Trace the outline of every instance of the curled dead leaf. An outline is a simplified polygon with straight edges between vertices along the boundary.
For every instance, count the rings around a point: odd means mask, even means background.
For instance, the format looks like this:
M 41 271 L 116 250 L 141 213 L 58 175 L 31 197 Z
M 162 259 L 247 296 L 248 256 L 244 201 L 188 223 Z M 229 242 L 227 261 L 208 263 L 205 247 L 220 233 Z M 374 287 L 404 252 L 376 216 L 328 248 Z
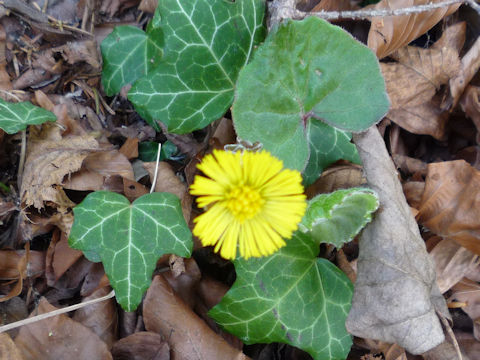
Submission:
M 64 314 L 49 318 L 21 327 L 19 334 L 15 339 L 15 343 L 25 360 L 65 360 L 65 358 L 80 360 L 90 360 L 94 359 L 103 360 L 112 360 L 112 356 L 104 342 L 100 340 L 98 336 L 86 327 L 71 319 L 67 315 Z M 42 298 L 37 309 L 33 315 L 40 314 L 56 310 L 45 298 Z
M 480 172 L 463 160 L 435 163 L 429 164 L 425 185 L 425 190 L 423 194 L 417 218 L 420 223 L 436 234 L 453 240 L 474 253 L 480 256 Z
M 112 354 L 115 360 L 142 360 L 146 359 L 157 360 L 170 360 L 170 349 L 168 343 L 158 334 L 151 332 L 141 331 L 128 336 L 116 342 L 112 349 Z
M 240 351 L 235 349 L 229 345 L 218 335 L 211 330 L 173 291 L 167 281 L 161 275 L 155 276 L 144 300 L 143 310 L 145 326 L 148 331 L 153 331 L 167 338 L 172 351 L 172 357 L 176 360 L 192 360 L 197 359 L 222 360 L 226 359 L 239 360 L 249 359 Z
M 436 9 L 432 11 L 399 16 L 381 17 L 376 17 L 371 20 L 371 25 L 368 36 L 368 46 L 376 53 L 378 58 L 383 58 L 406 45 L 417 38 L 422 35 L 439 22 L 443 18 L 453 13 L 459 8 L 460 4 L 455 4 L 447 7 Z M 394 1 L 388 0 L 381 0 L 372 8 L 379 9 L 396 9 L 426 4 L 430 2 L 435 3 L 442 0 L 398 0 Z

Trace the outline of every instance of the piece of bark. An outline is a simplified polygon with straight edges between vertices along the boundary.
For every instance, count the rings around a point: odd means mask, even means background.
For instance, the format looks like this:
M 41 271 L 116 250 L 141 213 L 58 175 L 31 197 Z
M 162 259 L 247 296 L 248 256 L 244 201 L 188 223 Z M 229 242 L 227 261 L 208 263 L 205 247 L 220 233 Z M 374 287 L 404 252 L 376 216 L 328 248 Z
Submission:
M 396 170 L 388 154 L 384 142 L 375 126 L 362 133 L 354 135 L 354 140 L 363 163 L 368 184 L 379 195 L 380 207 L 371 223 L 365 228 L 360 236 L 357 280 L 355 284 L 352 306 L 346 324 L 348 331 L 356 336 L 375 339 L 391 343 L 397 343 L 413 354 L 422 354 L 443 342 L 445 337 L 435 310 L 448 317 L 448 312 L 445 301 L 436 285 L 434 265 L 432 260 L 428 255 L 416 223 L 406 202 Z

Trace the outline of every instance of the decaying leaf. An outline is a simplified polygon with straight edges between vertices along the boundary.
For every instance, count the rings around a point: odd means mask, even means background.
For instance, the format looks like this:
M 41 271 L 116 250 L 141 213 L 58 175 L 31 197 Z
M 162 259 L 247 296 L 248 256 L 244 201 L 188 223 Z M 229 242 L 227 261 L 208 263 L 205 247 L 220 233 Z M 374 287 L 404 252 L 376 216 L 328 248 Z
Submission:
M 423 194 L 417 220 L 435 234 L 452 239 L 475 254 L 480 255 L 480 172 L 463 160 L 434 163 L 428 164 L 428 171 L 426 179 L 425 190 Z
M 108 348 L 111 348 L 117 338 L 117 328 L 118 318 L 115 300 L 112 298 L 78 309 L 74 314 L 73 319 L 91 330 L 103 341 L 104 341 Z M 104 296 L 106 296 L 112 289 L 108 286 L 100 288 L 90 295 L 82 299 L 82 302 L 84 302 Z
M 146 330 L 155 332 L 161 335 L 167 339 L 171 348 L 173 358 L 177 360 L 188 360 L 200 359 L 219 360 L 230 359 L 234 360 L 249 359 L 240 351 L 235 349 L 229 345 L 218 335 L 209 328 L 173 291 L 166 280 L 161 276 L 155 276 L 144 300 L 143 311 Z
M 20 352 L 13 341 L 7 333 L 0 333 L 0 358 L 4 360 L 22 360 L 24 359 Z
M 480 87 L 476 86 L 468 85 L 460 101 L 460 104 L 467 117 L 471 119 L 477 129 L 477 143 L 480 143 L 478 133 L 480 133 Z
M 480 338 L 480 287 L 478 283 L 474 281 L 464 278 L 452 287 L 452 293 L 449 298 L 450 301 L 455 300 L 466 304 L 461 309 L 473 320 L 473 329 L 474 335 L 478 342 Z
M 25 360 L 63 360 L 67 359 L 86 360 L 98 359 L 99 360 L 111 360 L 112 357 L 105 343 L 98 338 L 98 336 L 81 324 L 71 319 L 67 315 L 64 314 L 53 317 L 21 327 L 19 334 L 15 339 L 15 343 Z M 56 310 L 45 298 L 42 298 L 36 311 L 31 315 L 34 315 Z
M 466 273 L 477 267 L 479 263 L 478 255 L 476 255 L 452 240 L 446 238 L 439 242 L 430 253 L 434 260 L 436 269 L 437 279 L 437 283 L 441 293 L 445 293 L 447 291 L 464 277 Z
M 418 227 L 405 200 L 397 174 L 378 130 L 374 127 L 353 137 L 358 149 L 370 187 L 379 195 L 380 207 L 373 220 L 360 235 L 357 279 L 355 284 L 352 308 L 346 322 L 347 328 L 352 335 L 398 344 L 413 354 L 420 354 L 436 346 L 444 341 L 443 330 L 435 312 L 438 311 L 448 317 L 448 312 L 445 302 L 435 282 L 435 272 L 433 262 L 426 252 L 425 244 L 419 233 Z
M 99 149 L 98 141 L 90 135 L 80 136 L 70 136 L 62 137 L 60 127 L 53 125 L 48 126 L 43 126 L 41 132 L 34 129 L 30 132 L 28 144 L 28 152 L 23 175 L 20 193 L 22 200 L 26 206 L 33 206 L 38 209 L 44 208 L 46 202 L 53 204 L 57 207 L 64 210 L 69 207 L 73 207 L 74 203 L 68 198 L 63 190 L 59 185 L 62 184 L 65 176 L 79 170 L 85 158 L 91 153 Z
M 368 46 L 377 54 L 378 58 L 382 58 L 401 48 L 426 32 L 441 20 L 441 19 L 457 10 L 460 4 L 455 4 L 448 7 L 439 8 L 429 12 L 425 12 L 400 16 L 382 17 L 373 18 L 368 36 Z M 430 2 L 440 2 L 440 0 L 382 0 L 373 7 L 376 9 L 396 9 L 426 4 Z
M 146 359 L 153 360 L 170 360 L 170 349 L 168 343 L 158 334 L 151 332 L 141 331 L 143 332 L 137 332 L 116 342 L 112 349 L 112 354 L 115 360 L 142 360 Z
M 187 185 L 178 178 L 170 165 L 165 162 L 159 162 L 158 169 L 157 180 L 155 186 L 155 192 L 169 192 L 174 194 L 180 199 L 184 216 L 187 223 L 189 222 L 192 208 L 192 198 L 187 189 Z M 148 172 L 150 176 L 151 181 L 153 181 L 156 164 L 154 161 L 149 163 L 144 163 L 143 165 Z

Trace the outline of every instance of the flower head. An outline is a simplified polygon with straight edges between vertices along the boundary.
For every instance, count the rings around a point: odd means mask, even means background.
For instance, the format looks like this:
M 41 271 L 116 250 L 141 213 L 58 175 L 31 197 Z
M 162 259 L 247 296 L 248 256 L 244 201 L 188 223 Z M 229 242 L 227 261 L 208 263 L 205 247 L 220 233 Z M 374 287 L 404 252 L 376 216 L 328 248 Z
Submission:
M 192 233 L 201 239 L 203 246 L 215 245 L 214 251 L 227 259 L 235 259 L 237 252 L 237 244 L 239 244 L 240 255 L 245 258 L 265 256 L 273 253 L 285 244 L 284 238 L 290 238 L 301 220 L 306 209 L 306 200 L 301 182 L 301 174 L 297 171 L 283 168 L 283 162 L 266 151 L 254 152 L 231 152 L 214 150 L 212 154 L 205 156 L 198 167 L 206 176 L 196 176 L 191 188 L 191 194 L 198 196 L 197 205 L 208 210 L 194 219 L 195 226 Z

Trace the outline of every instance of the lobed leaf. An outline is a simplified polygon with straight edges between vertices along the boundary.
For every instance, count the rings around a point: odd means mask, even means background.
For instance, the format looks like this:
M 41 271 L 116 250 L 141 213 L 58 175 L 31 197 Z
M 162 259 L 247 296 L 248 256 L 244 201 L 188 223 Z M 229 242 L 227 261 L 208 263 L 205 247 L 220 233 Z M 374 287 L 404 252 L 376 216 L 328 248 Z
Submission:
M 312 238 L 319 243 L 327 243 L 332 244 L 339 248 L 346 242 L 351 241 L 360 231 L 365 225 L 371 221 L 372 213 L 376 211 L 379 205 L 378 199 L 376 195 L 372 190 L 364 188 L 350 188 L 352 189 L 339 190 L 329 194 L 321 194 L 310 200 L 304 217 L 300 226 L 301 231 L 311 234 Z
M 108 35 L 101 44 L 101 48 L 103 60 L 102 82 L 106 95 L 111 96 L 120 92 L 121 88 L 127 84 L 131 84 L 141 77 L 146 75 L 158 65 L 162 55 L 162 48 L 163 36 L 161 30 L 155 27 L 152 21 L 147 28 L 146 32 L 136 27 L 130 26 L 119 26 L 115 27 L 112 33 Z
M 151 73 L 137 81 L 130 91 L 128 96 L 139 113 L 148 120 L 153 119 L 163 122 L 171 132 L 186 133 L 202 128 L 223 115 L 228 109 L 233 101 L 234 89 L 240 69 L 246 64 L 258 43 L 263 40 L 265 30 L 263 23 L 265 2 L 261 0 L 238 0 L 233 2 L 222 0 L 160 0 L 153 20 L 161 27 L 164 35 L 164 56 L 158 67 Z
M 252 62 L 241 71 L 238 80 L 235 100 L 232 111 L 236 131 L 240 138 L 253 142 L 259 141 L 276 156 L 282 159 L 287 167 L 303 170 L 307 163 L 309 152 L 310 130 L 308 123 L 311 118 L 324 121 L 330 125 L 346 131 L 363 131 L 381 119 L 388 112 L 389 103 L 378 62 L 371 50 L 355 40 L 347 33 L 340 28 L 318 18 L 311 17 L 301 21 L 286 21 L 269 34 L 264 44 L 258 49 Z
M 42 108 L 35 106 L 29 102 L 10 103 L 0 98 L 0 128 L 10 135 L 25 129 L 29 125 L 37 125 L 49 121 L 51 122 L 56 121 L 56 116 L 51 112 Z
M 350 142 L 351 138 L 351 134 L 347 132 L 340 130 L 318 121 L 309 121 L 309 136 L 308 138 L 310 154 L 307 165 L 303 174 L 305 187 L 311 184 L 316 180 L 326 167 L 335 162 L 341 159 L 348 160 L 354 163 L 361 164 L 357 150 L 354 144 Z
M 268 258 L 238 259 L 233 262 L 237 273 L 237 280 L 219 304 L 208 313 L 226 330 L 241 338 L 246 344 L 280 342 L 290 344 L 308 352 L 315 359 L 345 359 L 353 342 L 345 327 L 345 321 L 350 308 L 353 287 L 347 276 L 327 260 L 318 258 L 318 243 L 308 235 L 297 231 L 284 248 Z
M 131 203 L 122 195 L 106 191 L 98 191 L 88 195 L 83 202 L 74 208 L 74 223 L 70 233 L 69 244 L 72 248 L 82 250 L 87 258 L 91 261 L 96 262 L 102 261 L 105 271 L 116 294 L 117 300 L 125 311 L 132 311 L 136 309 L 151 282 L 152 273 L 159 257 L 166 253 L 171 253 L 184 257 L 190 257 L 193 245 L 191 233 L 183 217 L 180 202 L 177 196 L 169 193 L 153 193 L 142 196 Z

